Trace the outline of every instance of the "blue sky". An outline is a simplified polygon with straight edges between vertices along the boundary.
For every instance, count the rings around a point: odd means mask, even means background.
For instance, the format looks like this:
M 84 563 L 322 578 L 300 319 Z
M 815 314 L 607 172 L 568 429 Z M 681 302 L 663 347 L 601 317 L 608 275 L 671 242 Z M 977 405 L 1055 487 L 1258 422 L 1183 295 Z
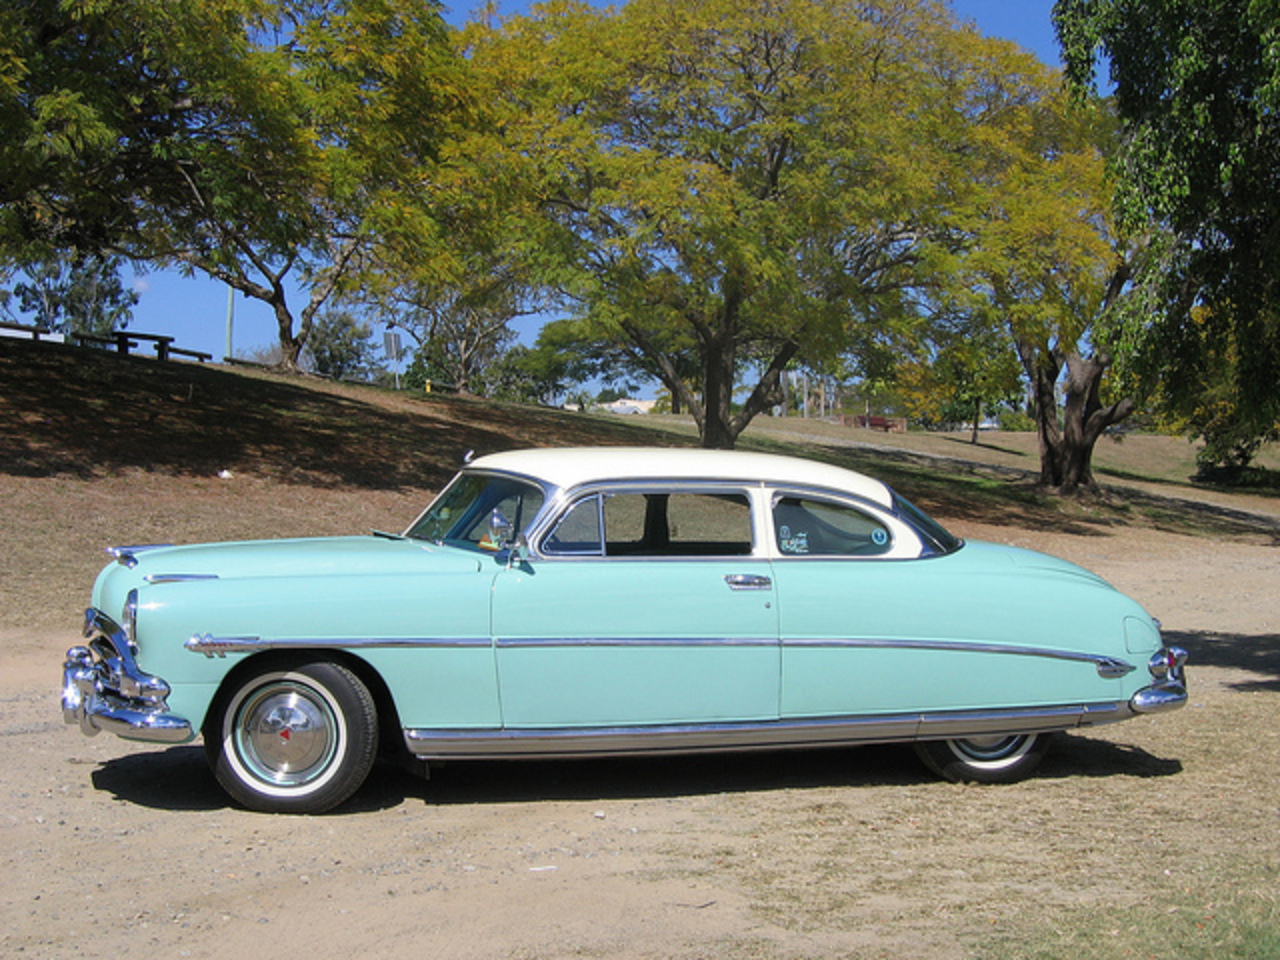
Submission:
M 174 271 L 155 271 L 137 276 L 134 286 L 141 296 L 129 327 L 136 331 L 176 336 L 177 346 L 211 353 L 218 359 L 226 354 L 227 287 L 202 277 L 185 278 Z M 982 33 L 1014 41 L 1035 53 L 1045 62 L 1060 66 L 1060 57 L 1050 18 L 1053 0 L 953 0 L 952 7 L 963 21 L 972 21 Z M 235 295 L 232 346 L 237 355 L 272 346 L 276 341 L 275 320 L 265 304 Z M 532 340 L 541 321 L 530 318 L 516 325 L 523 339 Z M 456 4 L 447 19 L 458 24 L 464 20 L 471 5 Z M 522 10 L 525 4 L 506 0 L 500 4 L 503 12 Z

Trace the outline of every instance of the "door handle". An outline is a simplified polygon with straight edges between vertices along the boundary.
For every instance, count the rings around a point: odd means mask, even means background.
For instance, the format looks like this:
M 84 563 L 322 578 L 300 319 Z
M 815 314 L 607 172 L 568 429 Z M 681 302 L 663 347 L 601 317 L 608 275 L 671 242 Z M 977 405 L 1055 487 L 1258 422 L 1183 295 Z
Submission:
M 758 590 L 770 590 L 772 585 L 771 577 L 753 574 L 734 574 L 723 577 L 731 590 L 737 591 Z

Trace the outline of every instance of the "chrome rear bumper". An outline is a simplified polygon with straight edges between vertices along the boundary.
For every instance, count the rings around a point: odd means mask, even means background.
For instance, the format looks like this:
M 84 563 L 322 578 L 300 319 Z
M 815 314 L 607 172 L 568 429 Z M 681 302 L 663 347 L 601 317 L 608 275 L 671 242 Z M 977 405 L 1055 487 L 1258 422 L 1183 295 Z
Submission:
M 129 739 L 167 743 L 185 742 L 193 737 L 191 723 L 169 712 L 166 700 L 170 691 L 167 682 L 141 671 L 134 660 L 132 645 L 123 630 L 101 611 L 90 609 L 86 611 L 85 636 L 90 641 L 88 646 L 76 646 L 68 650 L 64 664 L 62 692 L 62 707 L 65 723 L 78 725 L 84 734 L 91 736 L 104 731 Z
M 1188 692 L 1183 684 L 1175 682 L 1164 682 L 1144 688 L 1136 693 L 1130 700 L 1130 706 L 1134 713 L 1142 715 L 1166 712 L 1183 707 L 1188 699 Z
M 1184 667 L 1189 655 L 1180 646 L 1161 647 L 1149 660 L 1147 668 L 1156 682 L 1138 691 L 1130 700 L 1130 707 L 1133 712 L 1140 715 L 1162 713 L 1183 707 L 1188 699 Z

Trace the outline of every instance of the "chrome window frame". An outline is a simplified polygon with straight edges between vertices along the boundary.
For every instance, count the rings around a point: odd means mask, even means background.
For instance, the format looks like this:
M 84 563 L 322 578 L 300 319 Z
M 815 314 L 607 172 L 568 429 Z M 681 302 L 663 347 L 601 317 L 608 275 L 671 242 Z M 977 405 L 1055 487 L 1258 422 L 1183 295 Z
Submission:
M 603 481 L 595 481 L 562 491 L 554 502 L 550 501 L 530 531 L 528 538 L 531 555 L 537 559 L 552 562 L 604 561 L 614 563 L 637 562 L 682 562 L 769 559 L 768 543 L 762 538 L 757 505 L 757 492 L 765 485 L 759 481 L 693 480 L 652 478 Z M 645 494 L 649 493 L 706 495 L 727 494 L 739 495 L 746 501 L 751 538 L 751 551 L 746 554 L 675 555 L 667 556 L 610 556 L 606 553 L 607 533 L 604 523 L 604 498 L 611 494 Z M 589 554 L 554 553 L 544 549 L 544 543 L 559 523 L 579 502 L 593 496 L 599 497 L 601 552 Z
M 917 560 L 933 555 L 929 548 L 929 541 L 906 519 L 884 505 L 857 495 L 828 488 L 787 484 L 783 485 L 768 485 L 766 504 L 770 550 L 775 561 L 791 563 L 830 562 L 900 562 Z M 774 522 L 774 511 L 779 501 L 786 497 L 792 497 L 822 501 L 867 514 L 889 530 L 892 539 L 889 551 L 876 554 L 815 554 L 809 555 L 784 553 L 778 540 L 777 528 Z

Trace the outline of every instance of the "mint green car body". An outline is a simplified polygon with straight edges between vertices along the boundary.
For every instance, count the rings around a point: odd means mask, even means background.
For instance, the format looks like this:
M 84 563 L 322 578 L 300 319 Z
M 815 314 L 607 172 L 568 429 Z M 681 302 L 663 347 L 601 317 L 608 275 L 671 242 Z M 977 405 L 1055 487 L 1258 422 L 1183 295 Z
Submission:
M 69 650 L 64 679 L 63 713 L 85 731 L 180 743 L 202 734 L 219 779 L 238 800 L 258 809 L 315 812 L 338 804 L 360 786 L 379 741 L 421 759 L 639 754 L 900 741 L 917 743 L 928 765 L 952 779 L 1009 780 L 1025 775 L 1043 752 L 1044 734 L 1178 708 L 1186 701 L 1181 651 L 1163 647 L 1156 622 L 1138 604 L 1076 565 L 1023 549 L 958 541 L 878 482 L 834 467 L 783 458 L 706 451 L 601 450 L 521 451 L 473 461 L 406 534 L 120 549 L 96 582 L 86 620 L 89 645 Z

